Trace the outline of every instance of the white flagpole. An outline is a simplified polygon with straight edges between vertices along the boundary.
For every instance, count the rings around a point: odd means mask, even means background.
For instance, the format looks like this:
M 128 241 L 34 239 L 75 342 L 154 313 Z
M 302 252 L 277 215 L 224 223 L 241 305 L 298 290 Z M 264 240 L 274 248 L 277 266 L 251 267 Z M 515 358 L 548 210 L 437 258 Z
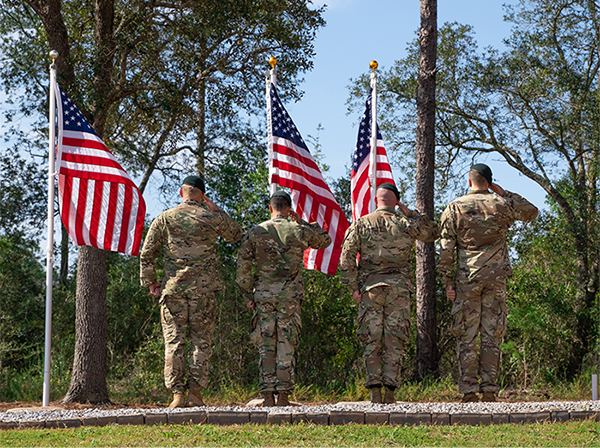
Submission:
M 271 112 L 271 108 L 270 85 L 277 86 L 277 72 L 275 67 L 277 63 L 277 59 L 274 57 L 270 57 L 269 62 L 272 68 L 269 72 L 267 70 L 266 85 L 267 113 L 268 137 L 268 157 L 269 179 L 270 185 L 269 183 L 270 196 L 277 190 L 277 184 L 272 182 L 271 182 L 273 171 L 273 166 L 272 162 L 273 158 L 272 119 Z
M 374 70 L 379 66 L 377 62 L 373 60 L 370 64 L 372 71 L 370 76 L 372 91 L 371 102 L 372 100 L 371 115 L 371 139 L 370 144 L 371 148 L 370 157 L 369 174 L 371 195 L 370 206 L 370 212 L 376 211 L 375 198 L 377 187 L 377 76 Z
M 48 199 L 48 225 L 47 248 L 46 295 L 45 334 L 44 372 L 43 389 L 43 398 L 42 407 L 49 407 L 50 383 L 51 338 L 52 320 L 53 264 L 54 216 L 55 180 L 55 156 L 56 114 L 55 105 L 56 67 L 55 63 L 58 53 L 54 50 L 48 53 L 53 62 L 50 66 L 49 111 L 49 142 Z

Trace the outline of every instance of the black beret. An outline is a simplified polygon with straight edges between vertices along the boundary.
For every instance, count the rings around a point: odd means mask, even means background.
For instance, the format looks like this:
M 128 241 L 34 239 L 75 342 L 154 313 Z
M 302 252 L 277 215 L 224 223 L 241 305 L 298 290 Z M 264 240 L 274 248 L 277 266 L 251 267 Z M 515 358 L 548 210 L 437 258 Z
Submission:
M 292 201 L 291 197 L 286 191 L 282 190 L 277 190 L 271 197 L 271 199 L 277 197 L 281 197 L 285 199 L 291 207 L 292 203 Z
M 476 171 L 477 172 L 485 178 L 488 182 L 491 187 L 492 183 L 492 172 L 489 166 L 480 163 L 478 164 L 474 164 L 471 168 L 472 171 Z
M 392 183 L 387 182 L 380 185 L 379 185 L 377 189 L 385 189 L 393 192 L 398 200 L 399 200 L 400 196 L 399 192 L 396 186 Z
M 189 185 L 195 187 L 199 189 L 203 192 L 205 192 L 205 185 L 203 179 L 200 177 L 195 175 L 191 175 L 186 177 L 183 181 L 184 186 L 185 185 Z

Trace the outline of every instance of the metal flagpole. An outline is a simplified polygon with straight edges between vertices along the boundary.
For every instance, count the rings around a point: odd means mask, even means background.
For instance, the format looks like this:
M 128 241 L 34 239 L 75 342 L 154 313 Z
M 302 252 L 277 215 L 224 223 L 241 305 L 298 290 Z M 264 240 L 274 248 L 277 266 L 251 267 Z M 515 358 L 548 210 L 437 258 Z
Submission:
M 269 64 L 271 65 L 272 69 L 266 73 L 266 88 L 267 110 L 267 121 L 269 138 L 268 145 L 268 157 L 269 179 L 269 188 L 271 196 L 277 189 L 277 185 L 278 184 L 271 182 L 273 167 L 272 163 L 273 157 L 272 123 L 271 108 L 270 85 L 277 86 L 277 73 L 276 68 L 277 60 L 274 56 L 269 59 Z
M 369 174 L 371 195 L 370 206 L 370 212 L 375 211 L 376 207 L 375 202 L 375 198 L 377 187 L 377 77 L 375 70 L 378 66 L 377 62 L 374 60 L 370 62 L 370 68 L 373 70 L 370 76 L 372 91 L 371 99 L 372 103 L 371 112 L 371 139 L 370 143 L 371 149 L 370 155 Z
M 50 67 L 49 110 L 49 143 L 48 200 L 48 225 L 47 248 L 46 295 L 45 326 L 45 343 L 44 366 L 43 393 L 43 399 L 42 406 L 46 408 L 49 404 L 50 386 L 51 335 L 52 323 L 53 263 L 54 215 L 55 181 L 55 154 L 56 144 L 55 140 L 56 130 L 56 103 L 55 105 L 56 67 L 55 62 L 58 56 L 57 52 L 53 50 L 48 54 L 52 60 Z

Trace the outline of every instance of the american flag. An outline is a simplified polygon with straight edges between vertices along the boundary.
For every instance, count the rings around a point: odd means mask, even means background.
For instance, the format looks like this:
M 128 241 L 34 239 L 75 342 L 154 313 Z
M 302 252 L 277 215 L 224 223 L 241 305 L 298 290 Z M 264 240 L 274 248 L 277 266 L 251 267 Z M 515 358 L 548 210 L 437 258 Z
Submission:
M 372 88 L 366 102 L 366 108 L 360 123 L 356 148 L 353 158 L 353 163 L 351 173 L 352 218 L 355 220 L 373 211 L 369 209 L 371 198 L 371 185 L 369 175 L 370 168 L 371 132 L 371 112 Z M 376 180 L 377 186 L 387 182 L 394 183 L 392 172 L 390 167 L 380 131 L 377 125 L 377 165 Z
M 290 189 L 294 209 L 306 222 L 316 222 L 329 233 L 333 243 L 326 249 L 322 250 L 308 249 L 304 255 L 305 267 L 332 275 L 336 275 L 344 235 L 349 223 L 332 193 L 300 134 L 279 99 L 275 87 L 271 84 L 269 89 L 268 110 L 269 143 L 271 155 L 270 166 L 270 182 Z
M 116 251 L 131 255 L 138 255 L 140 248 L 146 207 L 141 193 L 137 187 L 90 125 L 88 121 L 57 84 L 56 91 L 58 126 L 58 147 L 56 164 L 59 176 L 59 203 L 62 221 L 75 245 L 85 245 L 107 250 Z

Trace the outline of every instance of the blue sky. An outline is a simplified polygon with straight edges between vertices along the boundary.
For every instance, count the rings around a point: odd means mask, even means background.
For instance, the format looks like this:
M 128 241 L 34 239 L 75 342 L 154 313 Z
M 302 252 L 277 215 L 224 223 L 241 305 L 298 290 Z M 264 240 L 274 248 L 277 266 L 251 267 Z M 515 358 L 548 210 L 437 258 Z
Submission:
M 324 128 L 319 135 L 326 163 L 330 166 L 329 176 L 336 178 L 344 175 L 355 147 L 360 113 L 347 115 L 348 87 L 350 80 L 370 71 L 369 62 L 377 59 L 380 68 L 388 68 L 397 60 L 405 57 L 407 44 L 415 39 L 420 23 L 419 0 L 334 0 L 330 1 L 315 1 L 316 5 L 328 4 L 324 15 L 327 25 L 319 31 L 315 43 L 316 56 L 313 71 L 306 74 L 304 83 L 299 86 L 305 93 L 299 102 L 284 104 L 305 139 L 309 134 L 315 136 L 319 123 Z M 438 27 L 447 22 L 457 22 L 473 26 L 476 40 L 481 47 L 491 46 L 502 49 L 502 41 L 509 36 L 512 25 L 503 21 L 505 1 L 491 0 L 438 0 Z M 507 189 L 522 193 L 540 208 L 544 205 L 545 192 L 537 184 L 513 170 L 497 156 L 492 155 L 480 160 L 492 166 L 495 180 Z

